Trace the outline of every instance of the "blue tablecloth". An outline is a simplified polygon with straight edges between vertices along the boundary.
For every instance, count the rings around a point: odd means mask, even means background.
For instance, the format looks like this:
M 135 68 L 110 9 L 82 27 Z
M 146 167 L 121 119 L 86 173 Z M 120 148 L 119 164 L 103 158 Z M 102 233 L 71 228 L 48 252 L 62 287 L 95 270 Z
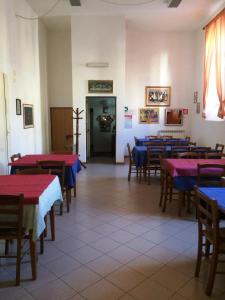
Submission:
M 211 199 L 215 199 L 217 201 L 219 208 L 225 211 L 225 187 L 223 188 L 212 187 L 210 188 L 199 188 L 200 192 L 201 192 Z
M 147 146 L 135 146 L 133 149 L 133 156 L 136 166 L 139 167 L 144 166 L 146 164 L 147 156 Z M 169 145 L 167 145 L 166 148 L 166 157 L 170 157 L 171 150 L 171 146 Z
M 184 139 L 179 139 L 179 141 L 176 139 L 150 139 L 142 138 L 138 138 L 136 141 L 137 145 L 135 146 L 143 146 L 144 144 L 144 143 L 148 142 L 161 143 L 166 142 L 168 145 L 171 141 L 171 145 L 174 145 L 175 143 L 179 143 L 179 145 L 183 145 L 184 146 L 188 145 L 189 141 L 190 140 Z

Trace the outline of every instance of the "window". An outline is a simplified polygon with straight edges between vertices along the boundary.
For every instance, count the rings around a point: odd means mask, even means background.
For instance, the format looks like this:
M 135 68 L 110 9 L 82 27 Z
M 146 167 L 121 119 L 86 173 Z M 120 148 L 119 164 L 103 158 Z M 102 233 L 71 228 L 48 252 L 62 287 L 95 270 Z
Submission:
M 216 121 L 223 120 L 225 116 L 225 8 L 219 15 L 206 26 L 205 33 L 205 53 L 204 76 L 204 88 L 203 99 L 204 117 L 208 120 L 212 120 Z

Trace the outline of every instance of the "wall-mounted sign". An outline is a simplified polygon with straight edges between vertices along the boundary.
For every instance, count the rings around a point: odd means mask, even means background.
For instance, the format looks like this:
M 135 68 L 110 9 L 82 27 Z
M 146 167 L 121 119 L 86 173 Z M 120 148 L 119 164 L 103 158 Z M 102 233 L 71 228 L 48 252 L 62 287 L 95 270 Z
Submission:
M 131 129 L 132 127 L 132 114 L 125 114 L 124 117 L 124 128 L 127 129 Z
M 184 108 L 186 109 L 183 109 L 183 115 L 188 115 L 188 109 Z

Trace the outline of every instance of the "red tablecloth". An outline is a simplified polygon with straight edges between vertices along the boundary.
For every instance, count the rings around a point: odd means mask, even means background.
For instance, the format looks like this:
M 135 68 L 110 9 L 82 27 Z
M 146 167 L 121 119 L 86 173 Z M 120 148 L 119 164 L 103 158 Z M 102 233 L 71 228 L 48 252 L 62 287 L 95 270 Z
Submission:
M 225 165 L 225 159 L 165 159 L 165 165 L 167 169 L 172 177 L 181 176 L 197 176 L 197 165 L 200 164 L 221 164 Z
M 39 198 L 40 196 L 48 186 L 54 179 L 57 176 L 46 174 L 40 175 L 4 175 L 0 176 L 0 194 L 3 195 L 3 194 L 10 195 L 15 195 L 24 194 L 24 204 L 38 204 Z
M 52 160 L 65 161 L 67 167 L 68 166 L 73 166 L 76 162 L 78 159 L 78 155 L 70 154 L 39 154 L 35 155 L 26 155 L 19 159 L 14 162 L 8 164 L 15 167 L 34 167 L 38 164 L 35 163 L 40 160 Z

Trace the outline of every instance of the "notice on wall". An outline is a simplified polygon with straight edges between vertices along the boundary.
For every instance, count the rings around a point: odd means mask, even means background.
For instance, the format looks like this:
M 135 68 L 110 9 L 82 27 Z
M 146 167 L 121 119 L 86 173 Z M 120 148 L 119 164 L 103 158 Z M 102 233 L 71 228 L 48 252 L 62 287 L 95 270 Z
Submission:
M 132 127 L 132 114 L 124 114 L 124 128 L 127 129 L 131 129 Z

